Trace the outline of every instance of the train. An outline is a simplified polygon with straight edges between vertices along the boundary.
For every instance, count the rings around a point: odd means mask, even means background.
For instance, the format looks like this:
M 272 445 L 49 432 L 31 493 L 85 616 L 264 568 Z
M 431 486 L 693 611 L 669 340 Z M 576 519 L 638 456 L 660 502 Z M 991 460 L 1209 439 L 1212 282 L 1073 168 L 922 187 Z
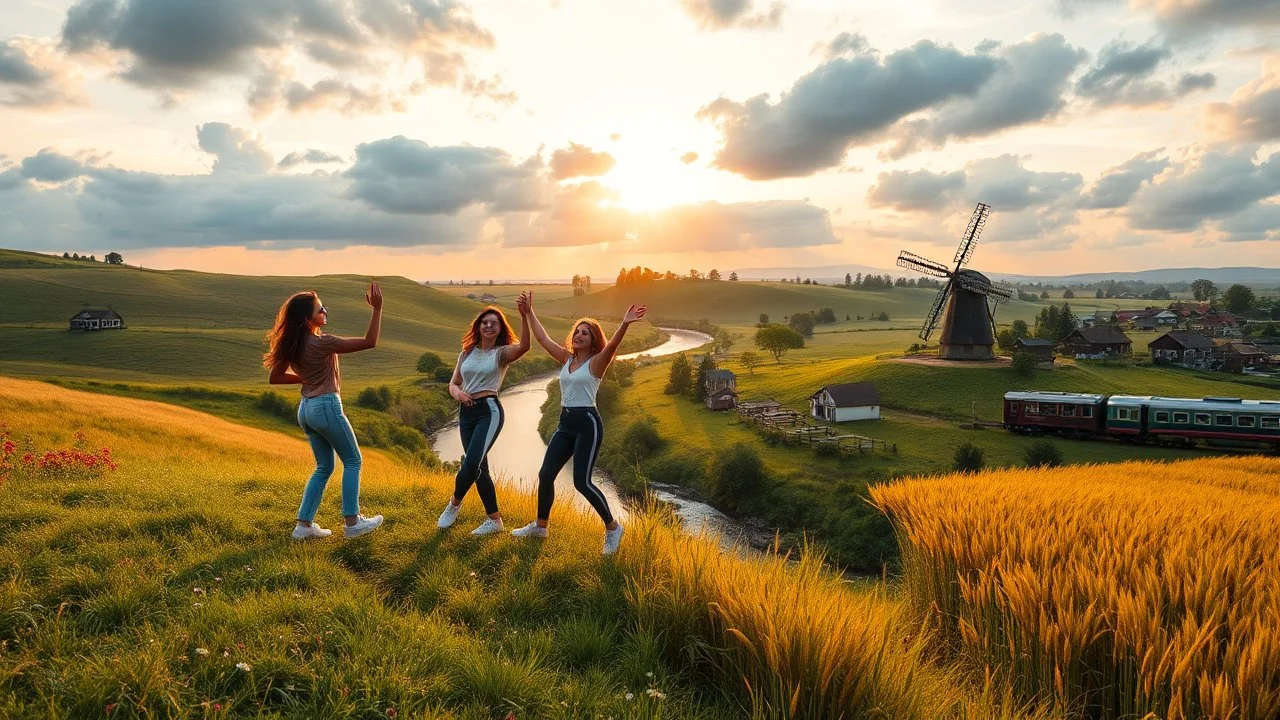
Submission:
M 1280 400 L 1254 400 L 1231 397 L 1177 398 L 1170 397 L 1032 391 L 1004 393 L 1003 426 L 1010 431 L 1026 434 L 1049 434 L 1086 439 L 1110 438 L 1129 442 L 1191 447 L 1201 444 L 1212 446 L 1260 446 L 1280 452 Z

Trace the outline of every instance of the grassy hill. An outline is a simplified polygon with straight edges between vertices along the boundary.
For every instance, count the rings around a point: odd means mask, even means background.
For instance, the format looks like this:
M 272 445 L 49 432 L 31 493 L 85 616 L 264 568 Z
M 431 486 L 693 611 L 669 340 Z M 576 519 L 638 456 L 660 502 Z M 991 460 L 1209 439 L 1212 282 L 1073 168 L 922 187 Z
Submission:
M 473 497 L 464 506 L 456 531 L 441 532 L 422 518 L 432 516 L 452 489 L 452 478 L 415 469 L 373 450 L 365 454 L 362 506 L 389 518 L 383 529 L 363 539 L 294 543 L 288 537 L 302 484 L 312 466 L 302 437 L 248 428 L 172 405 L 83 393 L 34 382 L 0 378 L 0 414 L 16 445 L 0 452 L 0 716 L 12 718 L 83 717 L 415 717 L 471 719 L 515 717 L 570 718 L 890 717 L 904 720 L 1058 718 L 1058 713 L 1020 711 L 1009 687 L 937 656 L 938 645 L 903 604 L 879 590 L 859 591 L 822 570 L 816 559 L 738 558 L 707 539 L 689 538 L 658 514 L 632 514 L 619 556 L 600 558 L 600 524 L 561 502 L 545 543 L 509 537 L 473 538 L 464 531 L 483 517 Z M 88 452 L 108 446 L 117 469 L 36 469 L 19 458 L 74 445 L 78 431 Z M 499 488 L 500 507 L 513 526 L 533 516 L 533 499 Z M 338 488 L 335 480 L 316 520 L 332 527 L 339 522 Z
M 0 373 L 159 383 L 261 384 L 266 376 L 259 366 L 264 337 L 281 303 L 294 291 L 315 290 L 330 310 L 329 331 L 341 335 L 364 335 L 370 311 L 362 296 L 370 278 L 346 275 L 310 277 L 243 276 L 184 271 L 160 271 L 77 261 L 15 251 L 0 251 Z M 413 374 L 416 357 L 430 349 L 448 358 L 455 356 L 462 333 L 482 305 L 399 277 L 378 278 L 386 298 L 381 342 L 377 350 L 345 358 L 342 364 L 359 383 L 397 380 Z M 84 306 L 110 307 L 124 316 L 127 330 L 91 333 L 67 332 L 67 320 Z M 634 350 L 657 341 L 660 334 L 646 323 L 627 337 Z M 542 311 L 549 332 L 566 333 L 569 322 Z

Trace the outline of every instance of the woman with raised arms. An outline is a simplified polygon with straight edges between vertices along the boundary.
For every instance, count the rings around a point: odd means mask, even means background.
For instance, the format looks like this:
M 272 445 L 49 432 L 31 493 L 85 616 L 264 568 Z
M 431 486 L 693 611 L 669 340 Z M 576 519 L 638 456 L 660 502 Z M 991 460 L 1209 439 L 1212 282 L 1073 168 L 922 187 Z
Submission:
M 504 529 L 496 498 L 496 492 L 487 457 L 503 426 L 504 412 L 498 396 L 508 366 L 526 353 L 530 347 L 528 320 L 523 321 L 518 344 L 514 342 L 515 334 L 500 309 L 489 305 L 476 316 L 462 341 L 462 348 L 449 387 L 450 395 L 460 403 L 459 426 L 464 452 L 461 466 L 456 476 L 454 492 L 438 520 L 437 527 L 448 528 L 454 524 L 463 499 L 472 486 L 476 487 L 488 518 L 470 534 L 479 536 L 497 533 Z
M 576 322 L 563 346 L 552 342 L 534 312 L 531 292 L 521 293 L 518 305 L 522 315 L 541 346 L 562 365 L 559 376 L 562 406 L 558 427 L 549 442 L 538 477 L 537 519 L 526 526 L 511 532 L 518 537 L 546 538 L 548 521 L 555 494 L 555 478 L 568 460 L 572 457 L 574 486 L 586 498 L 605 524 L 603 554 L 612 555 L 618 551 L 624 528 L 613 516 L 604 495 L 591 481 L 591 475 L 603 436 L 603 425 L 596 407 L 596 392 L 630 324 L 644 318 L 647 312 L 646 306 L 630 305 L 620 325 L 607 342 L 601 324 L 592 318 L 584 318 Z

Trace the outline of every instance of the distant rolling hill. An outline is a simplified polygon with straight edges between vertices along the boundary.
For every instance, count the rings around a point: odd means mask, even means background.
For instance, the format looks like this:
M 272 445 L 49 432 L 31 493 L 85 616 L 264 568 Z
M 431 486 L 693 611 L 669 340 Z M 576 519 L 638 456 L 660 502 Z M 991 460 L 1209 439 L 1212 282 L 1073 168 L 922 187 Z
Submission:
M 1060 287 L 1081 284 L 1090 284 L 1104 281 L 1160 283 L 1190 282 L 1203 278 L 1225 287 L 1235 283 L 1266 287 L 1280 287 L 1280 268 L 1248 267 L 1224 267 L 1220 268 L 1166 268 L 1137 271 L 1092 272 L 1058 276 L 993 272 L 983 272 L 990 277 L 1004 282 L 1037 283 Z M 743 280 L 794 278 L 798 276 L 823 282 L 842 281 L 845 275 L 867 274 L 915 277 L 916 273 L 909 273 L 900 268 L 885 269 L 862 265 L 849 264 L 811 267 L 746 268 L 734 270 Z
M 307 277 L 238 276 L 181 270 L 162 271 L 69 260 L 33 253 L 0 249 L 0 374 L 76 377 L 137 382 L 244 385 L 266 382 L 260 363 L 264 337 L 281 303 L 295 291 L 314 289 L 331 312 L 329 330 L 338 335 L 364 335 L 371 310 L 362 297 L 370 278 L 351 275 Z M 344 360 L 344 375 L 360 384 L 377 379 L 397 379 L 413 373 L 418 355 L 432 349 L 449 360 L 456 354 L 461 335 L 481 305 L 400 277 L 378 278 L 386 297 L 380 348 Z M 110 307 L 122 315 L 128 329 L 87 333 L 67 331 L 68 319 L 85 306 Z M 551 333 L 566 333 L 569 324 L 544 310 Z

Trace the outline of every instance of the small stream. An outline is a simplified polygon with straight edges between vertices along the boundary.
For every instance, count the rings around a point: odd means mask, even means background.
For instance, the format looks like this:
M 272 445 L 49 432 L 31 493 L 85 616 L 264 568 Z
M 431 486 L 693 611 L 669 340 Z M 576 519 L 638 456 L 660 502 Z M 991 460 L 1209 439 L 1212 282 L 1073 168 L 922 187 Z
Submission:
M 538 473 L 546 447 L 537 430 L 541 407 L 548 397 L 547 386 L 556 375 L 548 374 L 531 378 L 502 391 L 499 396 L 505 411 L 503 431 L 487 457 L 496 482 L 532 495 L 536 493 Z M 687 532 L 694 535 L 710 530 L 725 549 L 738 550 L 749 548 L 752 531 L 709 505 L 688 498 L 685 489 L 672 485 L 650 483 L 650 490 L 661 500 L 671 505 Z M 672 328 L 661 328 L 671 336 L 666 343 L 642 352 L 618 356 L 618 359 L 632 359 L 645 355 L 656 357 L 694 349 L 712 341 L 711 337 L 701 332 Z M 456 422 L 431 436 L 432 447 L 443 460 L 459 460 L 463 452 Z M 622 502 L 611 479 L 597 468 L 593 473 L 593 481 L 605 494 L 614 513 L 625 521 L 628 514 L 626 503 Z M 590 509 L 589 503 L 573 488 L 571 459 L 556 478 L 558 502 L 563 502 L 571 498 L 583 508 Z M 533 518 L 507 518 L 514 528 Z M 535 346 L 530 352 L 540 352 Z

